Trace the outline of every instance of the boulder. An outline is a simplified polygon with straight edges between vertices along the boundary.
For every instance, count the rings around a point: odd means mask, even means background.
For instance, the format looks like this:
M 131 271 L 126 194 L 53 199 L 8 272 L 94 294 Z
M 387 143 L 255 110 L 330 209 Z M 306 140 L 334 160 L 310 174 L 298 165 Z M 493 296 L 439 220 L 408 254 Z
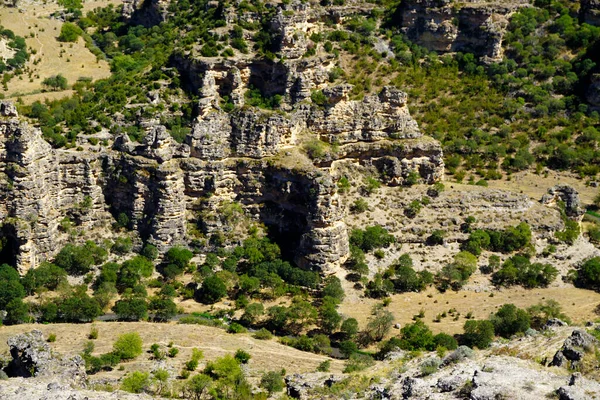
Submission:
M 565 341 L 561 349 L 556 352 L 550 365 L 562 367 L 576 367 L 578 363 L 582 360 L 586 352 L 593 348 L 599 342 L 594 337 L 583 330 L 577 329 L 572 332 L 572 334 Z
M 53 353 L 49 345 L 44 339 L 42 332 L 38 330 L 34 330 L 30 332 L 11 337 L 7 341 L 12 359 L 5 371 L 9 377 L 29 377 L 52 378 L 65 383 L 84 386 L 87 376 L 85 370 L 85 362 L 79 355 L 69 358 L 64 358 L 57 354 Z

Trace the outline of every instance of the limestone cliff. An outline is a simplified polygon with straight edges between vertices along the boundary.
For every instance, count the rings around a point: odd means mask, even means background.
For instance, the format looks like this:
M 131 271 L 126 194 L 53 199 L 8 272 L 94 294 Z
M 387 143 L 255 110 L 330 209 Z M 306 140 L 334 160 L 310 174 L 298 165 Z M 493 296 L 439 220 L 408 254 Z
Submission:
M 441 52 L 470 52 L 482 57 L 497 61 L 502 59 L 502 41 L 510 15 L 520 7 L 527 6 L 530 1 L 524 0 L 490 2 L 479 0 L 470 0 L 463 2 L 448 0 L 410 0 L 401 2 L 398 11 L 399 21 L 402 29 L 408 38 L 429 49 Z
M 199 88 L 201 112 L 183 145 L 175 142 L 163 126 L 150 124 L 141 144 L 133 142 L 125 135 L 116 138 L 112 150 L 97 151 L 93 148 L 62 150 L 53 149 L 41 136 L 41 132 L 21 121 L 11 103 L 2 103 L 0 126 L 0 171 L 4 177 L 0 215 L 2 222 L 3 256 L 6 261 L 11 256 L 23 271 L 55 254 L 70 238 L 59 228 L 66 217 L 82 229 L 84 239 L 96 231 L 109 228 L 114 216 L 125 214 L 129 220 L 129 228 L 138 234 L 140 241 L 154 243 L 161 252 L 176 244 L 186 245 L 197 239 L 198 231 L 207 239 L 222 237 L 228 242 L 240 241 L 235 229 L 240 218 L 228 219 L 221 210 L 231 203 L 238 203 L 246 217 L 266 224 L 285 241 L 284 246 L 295 249 L 293 256 L 298 264 L 327 273 L 333 272 L 349 254 L 347 229 L 342 220 L 344 211 L 337 197 L 335 181 L 329 171 L 332 162 L 343 159 L 352 162 L 373 161 L 390 180 L 398 183 L 412 171 L 418 172 L 424 182 L 430 183 L 440 179 L 443 172 L 441 146 L 431 139 L 422 137 L 406 106 L 406 95 L 395 88 L 386 88 L 378 95 L 356 101 L 335 93 L 343 93 L 348 87 L 326 91 L 330 102 L 323 107 L 301 104 L 285 113 L 246 107 L 228 113 L 220 109 L 220 85 L 204 78 L 204 85 Z M 306 135 L 337 143 L 338 149 L 321 159 L 311 160 L 297 149 Z

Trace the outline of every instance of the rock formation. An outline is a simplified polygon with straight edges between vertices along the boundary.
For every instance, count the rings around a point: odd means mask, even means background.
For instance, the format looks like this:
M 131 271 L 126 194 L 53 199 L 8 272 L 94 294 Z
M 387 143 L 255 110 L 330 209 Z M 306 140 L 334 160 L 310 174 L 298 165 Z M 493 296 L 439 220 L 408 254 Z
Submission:
M 549 188 L 547 193 L 541 198 L 541 203 L 547 205 L 556 203 L 556 201 L 562 201 L 564 204 L 564 209 L 565 213 L 569 218 L 578 219 L 582 217 L 585 211 L 581 206 L 578 192 L 572 186 L 565 184 L 560 184 L 553 187 Z
M 571 335 L 565 341 L 562 347 L 554 356 L 550 364 L 554 366 L 576 368 L 577 366 L 582 360 L 586 352 L 593 348 L 598 342 L 594 337 L 583 330 L 573 330 Z
M 502 41 L 510 15 L 520 7 L 527 6 L 529 2 L 524 0 L 493 2 L 487 2 L 479 0 L 471 0 L 464 2 L 459 2 L 451 0 L 411 0 L 402 2 L 398 10 L 399 22 L 403 30 L 411 40 L 431 50 L 442 52 L 469 52 L 496 61 L 502 59 Z
M 53 353 L 50 347 L 44 339 L 41 331 L 35 330 L 28 333 L 21 334 L 8 339 L 8 344 L 12 360 L 5 369 L 6 374 L 10 377 L 21 377 L 28 378 L 32 377 L 41 378 L 53 378 L 58 380 L 63 383 L 79 386 L 85 385 L 87 376 L 85 370 L 85 363 L 81 356 L 75 356 L 71 358 L 63 358 L 58 355 Z
M 580 19 L 582 22 L 597 26 L 600 25 L 600 0 L 581 0 L 580 15 Z
M 23 271 L 54 255 L 69 237 L 59 229 L 61 220 L 67 218 L 88 232 L 109 227 L 114 216 L 125 215 L 141 241 L 154 243 L 161 252 L 176 244 L 187 245 L 192 239 L 187 225 L 194 224 L 209 238 L 218 235 L 234 237 L 235 226 L 219 212 L 230 202 L 239 203 L 248 217 L 266 224 L 286 240 L 285 246 L 296 249 L 294 257 L 299 265 L 328 273 L 333 272 L 349 255 L 347 228 L 342 220 L 344 212 L 337 195 L 335 183 L 328 169 L 335 160 L 374 164 L 392 185 L 400 183 L 413 171 L 426 183 L 433 183 L 443 176 L 442 152 L 439 143 L 423 136 L 408 111 L 405 93 L 390 87 L 384 88 L 379 95 L 365 97 L 361 102 L 347 97 L 350 86 L 336 87 L 324 91 L 329 102 L 321 107 L 298 102 L 323 80 L 312 68 L 298 72 L 301 61 L 293 60 L 288 64 L 216 64 L 201 62 L 181 63 L 190 75 L 202 73 L 203 79 L 198 81 L 200 114 L 183 144 L 176 143 L 163 126 L 149 122 L 142 143 L 132 142 L 125 134 L 116 138 L 112 150 L 102 152 L 54 149 L 43 140 L 40 131 L 21 122 L 13 106 L 5 102 L 0 104 L 0 171 L 5 177 L 0 219 L 4 222 L 1 237 L 6 243 L 0 258 L 16 262 Z M 254 75 L 265 77 L 283 67 L 270 81 L 262 81 L 266 96 L 282 93 L 288 112 L 276 112 L 255 107 L 241 107 L 227 113 L 221 107 L 224 97 L 229 96 L 241 106 Z M 312 160 L 297 149 L 308 136 L 324 145 L 335 145 L 336 149 Z M 299 90 L 298 79 L 308 86 Z

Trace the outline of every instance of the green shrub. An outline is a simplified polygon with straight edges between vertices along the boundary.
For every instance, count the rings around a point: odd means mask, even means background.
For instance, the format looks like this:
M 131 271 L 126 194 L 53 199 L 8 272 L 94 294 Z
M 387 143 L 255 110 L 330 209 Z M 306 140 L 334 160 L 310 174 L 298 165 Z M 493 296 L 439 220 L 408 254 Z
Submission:
M 354 353 L 349 358 L 346 362 L 343 371 L 345 373 L 349 373 L 361 371 L 373 366 L 375 362 L 372 356 L 366 354 Z
M 121 384 L 121 390 L 132 393 L 141 393 L 149 387 L 150 383 L 149 373 L 139 371 L 135 371 L 130 374 L 126 376 L 123 380 Z
M 48 342 L 52 343 L 56 341 L 56 334 L 53 333 L 49 334 L 49 335 L 47 339 L 47 343 Z
M 250 359 L 251 359 L 251 355 L 247 352 L 241 349 L 238 349 L 235 354 L 234 357 L 240 364 L 247 364 Z
M 255 332 L 253 336 L 255 339 L 264 340 L 268 340 L 272 339 L 273 335 L 267 329 L 263 328 L 261 328 L 261 329 Z
M 132 332 L 120 335 L 117 340 L 113 345 L 113 353 L 119 356 L 120 359 L 126 360 L 133 359 L 142 354 L 142 340 L 137 332 Z
M 495 285 L 508 286 L 519 284 L 527 288 L 546 287 L 555 279 L 558 274 L 558 270 L 554 267 L 548 264 L 535 263 L 531 263 L 528 257 L 517 255 L 506 260 L 500 269 L 492 275 L 492 281 Z
M 461 343 L 471 347 L 475 347 L 482 349 L 489 347 L 494 338 L 495 333 L 494 330 L 494 325 L 491 321 L 483 320 L 467 320 L 464 325 L 464 333 L 461 338 Z
M 283 378 L 279 372 L 271 371 L 263 374 L 260 382 L 260 386 L 267 390 L 270 395 L 277 392 L 281 392 L 284 388 L 284 383 Z
M 353 229 L 350 236 L 350 244 L 357 247 L 366 252 L 370 251 L 377 248 L 387 247 L 391 244 L 395 242 L 395 238 L 384 228 L 378 225 L 365 228 L 365 230 L 357 229 Z
M 422 375 L 425 376 L 430 375 L 434 373 L 438 370 L 442 363 L 442 360 L 436 357 L 432 357 L 434 358 L 429 358 L 422 362 L 420 366 L 420 370 Z
M 322 362 L 317 366 L 317 371 L 320 372 L 328 372 L 330 369 L 331 364 L 330 360 L 326 360 Z
M 490 317 L 490 319 L 494 326 L 494 330 L 496 334 L 506 338 L 518 333 L 523 333 L 530 328 L 530 316 L 526 311 L 518 308 L 512 304 L 504 304 L 497 312 Z
M 235 322 L 230 324 L 227 330 L 228 333 L 237 334 L 242 333 L 246 333 L 247 331 L 247 329 L 243 327 L 243 326 Z
M 575 271 L 575 284 L 579 287 L 587 288 L 595 290 L 600 292 L 600 257 L 595 257 L 587 260 L 583 263 L 579 269 Z

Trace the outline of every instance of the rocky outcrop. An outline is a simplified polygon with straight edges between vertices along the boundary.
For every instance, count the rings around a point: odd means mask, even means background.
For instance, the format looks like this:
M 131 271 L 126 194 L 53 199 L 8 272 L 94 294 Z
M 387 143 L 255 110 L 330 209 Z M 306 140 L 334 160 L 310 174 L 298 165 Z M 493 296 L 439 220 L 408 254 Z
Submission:
M 65 384 L 51 380 L 44 379 L 18 378 L 14 378 L 4 381 L 0 385 L 0 398 L 4 400 L 108 400 L 155 400 L 160 398 L 153 395 L 145 394 L 134 394 L 121 391 L 108 392 L 106 391 L 97 391 L 75 388 Z
M 448 400 L 455 399 L 488 400 L 506 399 L 537 400 L 557 395 L 561 399 L 590 399 L 600 395 L 600 384 L 579 374 L 564 375 L 550 369 L 544 370 L 534 363 L 517 358 L 502 356 L 484 356 L 476 360 L 468 359 L 443 367 L 429 375 L 422 375 L 419 365 L 423 360 L 419 359 L 412 363 L 404 364 L 400 370 L 389 364 L 380 367 L 379 371 L 385 371 L 385 377 L 376 374 L 378 380 L 363 392 L 353 394 L 354 398 L 367 399 L 425 399 Z M 286 377 L 289 397 L 300 399 L 328 398 L 323 389 L 331 384 L 326 374 L 305 374 Z
M 558 201 L 562 201 L 564 204 L 564 211 L 567 216 L 572 219 L 578 219 L 582 217 L 585 211 L 581 206 L 578 191 L 571 186 L 566 184 L 560 184 L 550 188 L 549 188 L 547 193 L 542 198 L 540 203 L 548 205 L 554 204 Z
M 159 24 L 167 19 L 167 10 L 170 0 L 123 0 L 122 16 L 123 20 L 134 25 L 142 25 L 146 27 L 150 27 Z
M 0 108 L 0 186 L 0 219 L 3 223 L 0 235 L 6 244 L 0 254 L 3 261 L 19 265 L 23 270 L 36 265 L 54 251 L 64 234 L 59 231 L 60 222 L 65 218 L 77 221 L 83 229 L 92 229 L 103 225 L 110 219 L 99 182 L 101 178 L 101 163 L 97 153 L 79 153 L 54 150 L 41 136 L 41 132 L 20 121 L 14 108 L 9 103 L 1 103 Z
M 600 0 L 581 0 L 580 14 L 580 18 L 581 22 L 582 22 L 597 26 L 600 25 Z
M 8 344 L 12 360 L 5 369 L 6 374 L 10 377 L 21 377 L 52 378 L 66 384 L 78 385 L 79 386 L 84 385 L 87 377 L 85 370 L 85 363 L 81 356 L 77 356 L 70 358 L 63 358 L 58 355 L 53 353 L 50 347 L 44 339 L 41 331 L 35 330 L 28 333 L 21 334 L 8 339 Z
M 461 2 L 450 0 L 411 0 L 401 2 L 398 12 L 401 28 L 408 38 L 429 49 L 444 53 L 460 51 L 473 53 L 478 56 L 497 61 L 502 58 L 502 40 L 511 14 L 520 7 L 527 6 L 529 2 L 524 0 L 493 2 L 487 2 L 476 0 Z
M 0 195 L 0 218 L 4 223 L 0 236 L 9 243 L 0 260 L 18 264 L 23 271 L 56 254 L 69 236 L 61 230 L 61 221 L 67 217 L 82 233 L 109 228 L 113 218 L 120 217 L 138 236 L 134 242 L 138 247 L 145 242 L 152 243 L 162 252 L 175 245 L 216 241 L 220 243 L 237 244 L 244 238 L 237 226 L 245 218 L 262 222 L 277 233 L 299 265 L 331 274 L 348 258 L 349 252 L 347 228 L 343 221 L 344 213 L 330 169 L 338 161 L 376 167 L 389 185 L 398 185 L 416 173 L 422 183 L 432 183 L 442 179 L 444 166 L 441 146 L 437 141 L 423 136 L 408 110 L 406 93 L 387 86 L 380 93 L 355 100 L 348 98 L 353 86 L 327 87 L 335 60 L 331 55 L 302 57 L 313 42 L 307 39 L 324 25 L 312 7 L 297 1 L 280 6 L 270 24 L 281 54 L 287 57 L 276 61 L 244 55 L 228 59 L 206 58 L 194 53 L 177 55 L 173 61 L 187 87 L 198 95 L 198 116 L 183 143 L 177 143 L 163 126 L 153 119 L 139 124 L 146 132 L 139 144 L 125 135 L 115 137 L 112 148 L 98 152 L 82 141 L 82 151 L 53 149 L 42 137 L 41 132 L 22 123 L 10 103 L 2 103 L 4 117 L 0 122 L 0 173 L 6 174 L 6 184 Z M 124 18 L 144 24 L 151 20 L 144 12 L 164 10 L 168 2 L 151 0 L 140 2 L 132 0 L 124 5 Z M 312 160 L 297 150 L 309 139 L 332 150 Z M 234 203 L 244 218 L 228 218 L 222 210 Z M 311 94 L 322 89 L 326 102 L 313 105 Z M 150 101 L 161 102 L 153 94 Z M 221 7 L 213 1 L 208 7 Z
M 305 400 L 312 399 L 311 390 L 320 387 L 329 387 L 336 383 L 341 381 L 344 377 L 323 373 L 308 373 L 304 374 L 296 374 L 284 377 L 287 389 L 288 396 L 296 399 Z
M 579 363 L 583 360 L 585 353 L 594 347 L 598 342 L 594 337 L 583 330 L 577 329 L 572 332 L 571 336 L 566 339 L 562 347 L 554 356 L 550 364 L 554 366 L 576 368 Z
M 589 102 L 590 103 L 595 106 L 600 107 L 600 74 L 592 74 L 590 84 L 588 87 L 586 93 L 586 97 Z
M 386 87 L 376 96 L 367 96 L 361 101 L 348 101 L 348 95 L 353 86 L 345 85 L 323 91 L 329 100 L 323 112 L 316 113 L 315 118 L 310 120 L 309 127 L 319 135 L 320 139 L 330 143 L 344 144 L 365 141 L 371 142 L 392 137 L 400 139 L 416 138 L 422 136 L 416 122 L 410 115 L 407 105 L 407 94 L 395 88 Z

